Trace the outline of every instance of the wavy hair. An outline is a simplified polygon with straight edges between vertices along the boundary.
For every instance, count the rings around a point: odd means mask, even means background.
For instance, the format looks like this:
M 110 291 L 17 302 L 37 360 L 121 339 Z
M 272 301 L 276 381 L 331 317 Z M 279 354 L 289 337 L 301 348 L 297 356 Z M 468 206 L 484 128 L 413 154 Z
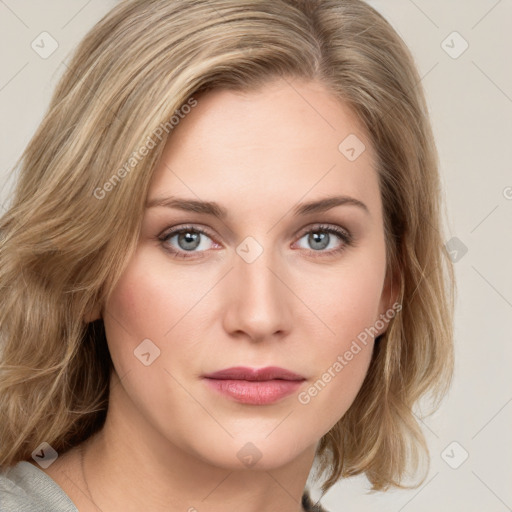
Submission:
M 87 314 L 107 300 L 137 245 L 148 187 L 168 137 L 173 137 L 169 122 L 194 96 L 216 88 L 252 92 L 276 78 L 320 81 L 359 117 L 376 151 L 386 239 L 387 272 L 395 276 L 402 308 L 375 345 L 368 373 L 351 408 L 319 442 L 315 459 L 323 476 L 323 493 L 343 477 L 365 473 L 374 491 L 404 486 L 403 477 L 428 457 L 428 447 L 412 407 L 427 394 L 435 411 L 449 387 L 453 370 L 453 308 L 455 287 L 453 267 L 443 243 L 438 158 L 421 81 L 409 50 L 388 21 L 373 8 L 361 0 L 124 0 L 103 17 L 79 44 L 55 90 L 43 120 L 13 170 L 18 172 L 16 185 L 7 211 L 0 220 L 0 468 L 28 459 L 43 440 L 62 453 L 102 428 L 108 406 L 110 372 L 113 368 L 101 320 L 86 324 Z M 141 148 L 151 148 L 141 158 Z

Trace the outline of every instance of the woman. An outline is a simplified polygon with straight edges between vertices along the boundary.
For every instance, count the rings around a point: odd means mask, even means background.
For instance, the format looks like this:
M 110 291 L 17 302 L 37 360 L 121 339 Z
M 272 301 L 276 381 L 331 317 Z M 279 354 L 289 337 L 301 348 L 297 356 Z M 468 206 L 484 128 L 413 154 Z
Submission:
M 411 407 L 428 392 L 435 408 L 449 385 L 453 363 L 452 343 L 453 271 L 442 242 L 437 157 L 423 92 L 410 52 L 388 22 L 362 0 L 126 0 L 114 8 L 86 35 L 56 90 L 44 120 L 23 155 L 13 202 L 1 221 L 0 284 L 1 295 L 0 450 L 0 510 L 102 510 L 275 511 L 324 510 L 312 501 L 306 484 L 312 467 L 324 493 L 343 477 L 365 473 L 375 491 L 404 486 L 404 474 L 429 460 L 425 441 Z

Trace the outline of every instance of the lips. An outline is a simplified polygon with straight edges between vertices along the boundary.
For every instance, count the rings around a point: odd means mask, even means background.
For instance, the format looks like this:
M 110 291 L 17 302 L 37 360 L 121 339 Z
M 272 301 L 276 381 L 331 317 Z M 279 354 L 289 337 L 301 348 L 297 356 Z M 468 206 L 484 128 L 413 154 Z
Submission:
M 288 370 L 277 367 L 269 367 L 258 369 L 254 369 L 246 367 L 234 367 L 204 375 L 204 381 L 208 387 L 230 399 L 243 404 L 252 405 L 268 405 L 279 401 L 296 392 L 306 379 L 302 376 Z
M 226 369 L 205 375 L 204 376 L 205 378 L 221 380 L 235 380 L 258 381 L 284 380 L 291 381 L 301 381 L 306 379 L 303 376 L 282 368 L 273 366 L 259 369 L 251 369 L 253 368 L 239 366 Z

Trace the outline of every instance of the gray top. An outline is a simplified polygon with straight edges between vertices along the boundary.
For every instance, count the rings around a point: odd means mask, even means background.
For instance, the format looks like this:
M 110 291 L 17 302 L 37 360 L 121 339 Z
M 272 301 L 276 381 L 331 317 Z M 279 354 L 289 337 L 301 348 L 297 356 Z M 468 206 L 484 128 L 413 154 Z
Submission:
M 0 473 L 0 512 L 79 512 L 75 505 L 59 485 L 43 471 L 27 461 L 21 461 Z M 313 504 L 307 489 L 302 498 L 302 503 L 305 509 L 312 512 L 326 512 L 321 506 Z
M 0 472 L 0 512 L 79 512 L 75 505 L 58 484 L 46 473 L 27 461 L 22 461 Z

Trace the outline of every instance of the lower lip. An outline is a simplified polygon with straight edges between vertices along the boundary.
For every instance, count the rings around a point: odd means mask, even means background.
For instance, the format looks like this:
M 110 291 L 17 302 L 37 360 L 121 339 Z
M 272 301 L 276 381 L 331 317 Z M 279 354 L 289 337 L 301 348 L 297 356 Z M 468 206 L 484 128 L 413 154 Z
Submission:
M 228 396 L 241 403 L 257 405 L 263 405 L 275 402 L 280 399 L 295 392 L 301 385 L 303 381 L 278 380 L 260 381 L 233 380 L 227 379 L 215 379 L 205 378 L 209 385 L 221 393 Z

